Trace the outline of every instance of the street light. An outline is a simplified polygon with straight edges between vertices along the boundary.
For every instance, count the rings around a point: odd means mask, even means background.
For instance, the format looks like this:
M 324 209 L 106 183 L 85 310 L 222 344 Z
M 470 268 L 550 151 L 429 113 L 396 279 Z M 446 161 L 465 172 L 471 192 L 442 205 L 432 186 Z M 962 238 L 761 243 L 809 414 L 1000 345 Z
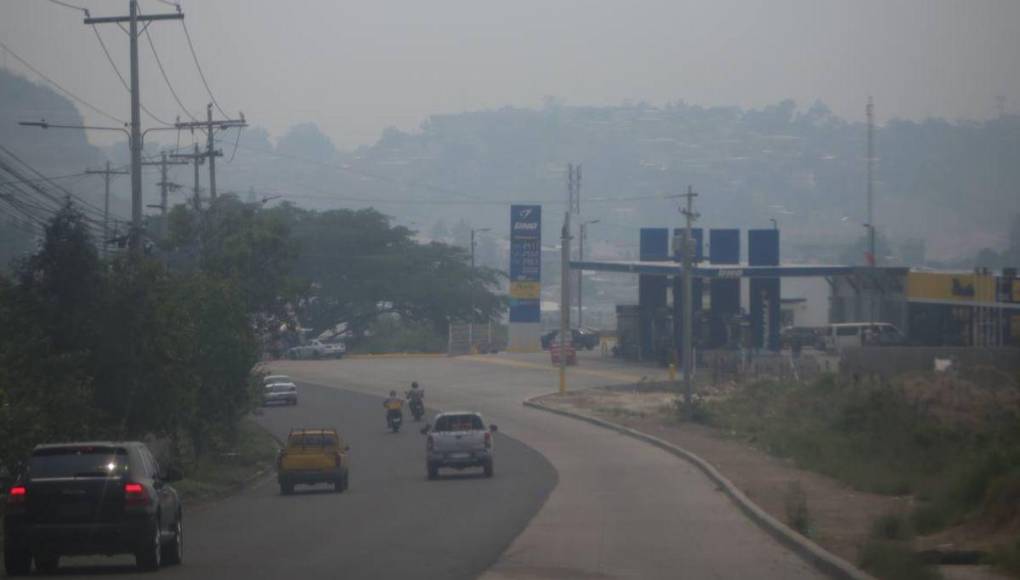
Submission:
M 103 131 L 121 131 L 127 136 L 130 150 L 134 151 L 137 144 L 137 151 L 141 151 L 145 137 L 150 131 L 171 130 L 179 130 L 175 127 L 156 127 L 147 129 L 139 134 L 138 144 L 133 143 L 132 134 L 127 128 L 120 127 L 56 124 L 50 123 L 43 119 L 39 121 L 20 121 L 19 125 L 29 127 L 37 127 L 43 129 L 69 129 Z M 129 235 L 130 245 L 135 255 L 140 255 L 142 248 L 141 242 L 142 222 L 142 195 L 140 178 L 132 180 L 132 230 Z M 133 155 L 131 174 L 140 175 L 140 160 Z
M 577 310 L 578 330 L 583 326 L 582 309 L 582 295 L 583 269 L 578 269 L 577 276 Z M 599 219 L 582 222 L 580 225 L 579 246 L 578 260 L 584 261 L 584 243 L 586 238 L 588 225 L 600 223 Z
M 475 267 L 475 263 L 476 233 L 480 233 L 487 232 L 491 231 L 491 228 L 480 228 L 476 229 L 470 229 L 470 241 L 471 263 L 471 268 L 474 269 Z
M 471 353 L 474 349 L 473 332 L 473 325 L 476 317 L 475 306 L 474 285 L 472 280 L 470 287 L 471 320 L 469 322 L 468 335 L 469 343 L 468 348 Z M 472 274 L 474 273 L 475 267 L 476 233 L 481 233 L 491 231 L 491 228 L 472 228 L 470 231 L 470 263 Z

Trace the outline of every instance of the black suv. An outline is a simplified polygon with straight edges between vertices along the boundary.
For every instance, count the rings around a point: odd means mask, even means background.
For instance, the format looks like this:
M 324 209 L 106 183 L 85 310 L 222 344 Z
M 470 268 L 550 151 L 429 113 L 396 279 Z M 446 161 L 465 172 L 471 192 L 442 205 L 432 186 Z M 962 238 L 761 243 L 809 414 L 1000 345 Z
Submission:
M 133 554 L 140 570 L 157 570 L 162 563 L 179 564 L 183 557 L 182 507 L 177 492 L 167 483 L 181 478 L 176 469 L 162 471 L 149 449 L 140 442 L 88 442 L 37 446 L 33 451 L 24 474 L 8 491 L 4 529 L 4 561 L 8 575 L 28 574 L 33 560 L 38 571 L 47 572 L 56 570 L 61 555 Z

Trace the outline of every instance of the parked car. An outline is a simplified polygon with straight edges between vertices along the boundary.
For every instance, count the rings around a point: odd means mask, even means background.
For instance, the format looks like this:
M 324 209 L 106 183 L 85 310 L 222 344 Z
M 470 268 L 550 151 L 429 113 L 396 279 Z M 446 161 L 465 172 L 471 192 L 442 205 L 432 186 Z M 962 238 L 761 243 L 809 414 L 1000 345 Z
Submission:
M 177 492 L 168 484 L 182 477 L 176 469 L 161 469 L 150 450 L 141 442 L 87 442 L 36 446 L 32 452 L 24 475 L 9 489 L 4 522 L 4 563 L 8 575 L 29 574 L 33 561 L 38 572 L 50 573 L 58 567 L 60 557 L 66 555 L 133 554 L 139 569 L 154 570 L 165 564 L 180 564 L 183 558 L 183 508 Z
M 341 358 L 346 352 L 346 346 L 343 342 L 331 343 L 327 343 L 317 340 L 312 340 L 306 344 L 293 347 L 287 350 L 287 357 L 291 359 L 302 359 Z
M 282 495 L 292 494 L 296 484 L 310 484 L 328 483 L 332 484 L 335 492 L 341 493 L 349 487 L 349 464 L 348 455 L 349 447 L 343 441 L 335 429 L 329 428 L 295 429 L 289 433 L 286 446 L 280 453 L 277 460 L 278 481 Z
M 446 412 L 435 416 L 434 425 L 427 425 L 421 431 L 428 435 L 426 443 L 427 475 L 429 479 L 437 479 L 440 468 L 448 467 L 460 470 L 471 467 L 482 467 L 485 477 L 492 477 L 494 473 L 494 457 L 493 434 L 498 428 L 493 424 L 487 428 L 481 414 L 473 412 Z
M 578 329 L 571 329 L 573 346 L 578 349 L 583 348 L 588 350 L 592 350 L 597 347 L 600 341 L 600 336 L 597 331 L 587 328 L 582 328 Z M 554 330 L 540 337 L 542 349 L 548 350 L 557 340 L 559 330 Z
M 297 405 L 298 401 L 298 394 L 296 385 L 292 382 L 280 382 L 267 385 L 264 387 L 263 398 L 263 406 L 267 406 L 275 403 L 281 403 L 287 405 Z

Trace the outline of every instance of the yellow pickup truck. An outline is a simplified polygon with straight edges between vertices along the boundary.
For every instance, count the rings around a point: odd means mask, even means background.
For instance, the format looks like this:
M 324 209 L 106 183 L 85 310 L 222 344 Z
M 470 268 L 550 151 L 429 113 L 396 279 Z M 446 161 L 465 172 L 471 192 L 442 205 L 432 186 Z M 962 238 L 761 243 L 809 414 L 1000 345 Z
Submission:
M 278 481 L 280 486 L 281 494 L 286 495 L 293 493 L 295 485 L 329 483 L 333 485 L 336 492 L 340 493 L 346 490 L 349 484 L 349 448 L 334 428 L 316 428 L 314 429 L 292 429 L 289 434 L 285 448 L 280 451 L 277 460 Z

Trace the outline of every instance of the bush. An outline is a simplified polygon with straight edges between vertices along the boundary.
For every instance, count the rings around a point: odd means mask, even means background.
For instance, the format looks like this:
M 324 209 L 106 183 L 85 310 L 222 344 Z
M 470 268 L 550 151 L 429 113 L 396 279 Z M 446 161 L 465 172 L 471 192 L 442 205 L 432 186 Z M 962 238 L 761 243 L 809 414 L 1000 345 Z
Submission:
M 993 564 L 1006 571 L 1015 577 L 1020 577 L 1020 540 L 1018 540 L 1011 545 L 1002 547 L 994 551 L 990 559 Z
M 787 522 L 789 526 L 805 537 L 811 536 L 811 527 L 810 516 L 807 503 L 806 493 L 800 482 L 790 482 L 787 487 L 785 499 L 785 507 Z
M 921 558 L 916 554 L 905 543 L 871 539 L 863 546 L 860 558 L 860 567 L 878 578 L 885 580 L 936 580 L 942 577 L 935 568 L 925 565 Z
M 914 535 L 912 527 L 907 518 L 900 514 L 887 514 L 876 519 L 872 525 L 871 535 L 873 539 L 889 541 L 908 541 L 912 539 Z

